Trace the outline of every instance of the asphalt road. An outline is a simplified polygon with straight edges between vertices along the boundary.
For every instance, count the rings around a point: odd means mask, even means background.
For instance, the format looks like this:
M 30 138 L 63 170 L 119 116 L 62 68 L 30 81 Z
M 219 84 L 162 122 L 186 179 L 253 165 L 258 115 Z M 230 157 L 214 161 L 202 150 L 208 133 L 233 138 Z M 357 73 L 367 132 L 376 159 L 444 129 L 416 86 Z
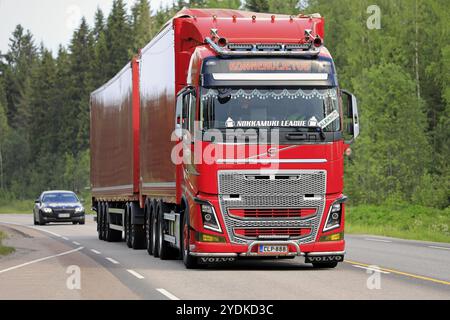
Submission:
M 315 270 L 301 258 L 290 260 L 244 260 L 231 264 L 215 266 L 200 270 L 186 270 L 181 260 L 163 261 L 149 256 L 145 250 L 134 251 L 126 247 L 125 243 L 109 243 L 98 240 L 95 221 L 89 216 L 86 225 L 54 224 L 43 226 L 33 226 L 31 215 L 0 215 L 0 229 L 6 231 L 10 237 L 4 244 L 16 247 L 16 253 L 0 259 L 0 299 L 164 299 L 198 300 L 231 299 L 235 300 L 274 299 L 292 299 L 296 300 L 317 299 L 450 299 L 450 244 L 444 244 L 394 239 L 382 237 L 346 235 L 347 247 L 346 262 L 331 270 Z M 74 266 L 80 273 L 80 282 L 73 282 Z M 73 283 L 79 283 L 81 287 L 77 288 Z

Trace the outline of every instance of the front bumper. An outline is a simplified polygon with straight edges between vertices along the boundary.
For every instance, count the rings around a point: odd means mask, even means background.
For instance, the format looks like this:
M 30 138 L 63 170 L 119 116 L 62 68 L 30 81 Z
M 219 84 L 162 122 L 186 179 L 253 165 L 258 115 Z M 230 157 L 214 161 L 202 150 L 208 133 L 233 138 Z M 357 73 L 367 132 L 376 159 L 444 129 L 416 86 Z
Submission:
M 305 261 L 318 260 L 311 257 L 341 257 L 336 261 L 341 262 L 345 254 L 345 240 L 340 241 L 317 243 L 305 245 L 300 245 L 294 241 L 254 241 L 247 246 L 224 244 L 220 244 L 196 242 L 195 245 L 192 245 L 190 255 L 197 257 L 212 257 L 216 258 L 247 257 L 269 258 L 274 257 L 305 257 Z M 259 254 L 256 249 L 260 245 L 287 245 L 289 249 L 289 252 L 282 254 Z
M 48 223 L 53 222 L 78 222 L 85 221 L 85 215 L 83 214 L 81 215 L 74 216 L 76 215 L 66 218 L 60 218 L 56 216 L 42 216 L 43 221 Z

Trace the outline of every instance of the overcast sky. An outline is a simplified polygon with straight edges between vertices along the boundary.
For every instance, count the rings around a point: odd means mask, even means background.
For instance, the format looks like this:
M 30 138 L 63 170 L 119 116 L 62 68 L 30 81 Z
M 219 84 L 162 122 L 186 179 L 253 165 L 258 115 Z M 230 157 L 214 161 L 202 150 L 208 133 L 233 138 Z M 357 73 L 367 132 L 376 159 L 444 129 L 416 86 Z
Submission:
M 107 16 L 112 6 L 112 0 L 0 0 L 0 50 L 3 54 L 7 51 L 10 36 L 16 25 L 21 24 L 25 29 L 29 29 L 34 35 L 36 43 L 44 42 L 45 46 L 56 54 L 59 44 L 67 45 L 75 28 L 79 25 L 81 17 L 85 16 L 89 24 L 93 24 L 96 8 L 100 7 Z M 163 5 L 172 4 L 172 0 L 149 0 L 153 11 L 159 7 L 162 2 Z M 135 0 L 124 0 L 128 8 L 133 4 Z

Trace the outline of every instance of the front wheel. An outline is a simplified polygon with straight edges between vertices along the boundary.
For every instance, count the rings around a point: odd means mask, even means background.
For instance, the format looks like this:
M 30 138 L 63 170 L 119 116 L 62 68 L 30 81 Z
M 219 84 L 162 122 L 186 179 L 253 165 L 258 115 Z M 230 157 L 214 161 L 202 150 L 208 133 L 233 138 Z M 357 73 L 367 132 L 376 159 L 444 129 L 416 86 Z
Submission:
M 199 267 L 198 261 L 197 258 L 190 255 L 190 232 L 189 215 L 187 210 L 183 216 L 183 227 L 181 231 L 182 248 L 181 252 L 183 261 L 187 269 L 194 269 Z

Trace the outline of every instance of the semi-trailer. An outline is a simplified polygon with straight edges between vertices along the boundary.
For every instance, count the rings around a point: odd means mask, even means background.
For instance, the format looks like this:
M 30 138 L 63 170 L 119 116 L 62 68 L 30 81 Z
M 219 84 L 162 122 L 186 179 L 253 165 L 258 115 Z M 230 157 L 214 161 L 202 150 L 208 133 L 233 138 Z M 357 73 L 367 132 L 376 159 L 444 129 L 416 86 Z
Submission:
M 316 267 L 334 267 L 345 258 L 344 227 L 346 197 L 343 193 L 344 155 L 360 132 L 356 96 L 339 88 L 336 70 L 331 54 L 324 45 L 324 20 L 319 14 L 290 16 L 254 13 L 235 10 L 184 9 L 166 24 L 157 36 L 111 80 L 91 94 L 91 179 L 92 205 L 97 214 L 97 227 L 99 239 L 112 242 L 125 240 L 129 248 L 147 250 L 149 254 L 162 259 L 181 258 L 188 269 L 204 264 L 234 261 L 241 258 L 289 258 L 302 257 Z

